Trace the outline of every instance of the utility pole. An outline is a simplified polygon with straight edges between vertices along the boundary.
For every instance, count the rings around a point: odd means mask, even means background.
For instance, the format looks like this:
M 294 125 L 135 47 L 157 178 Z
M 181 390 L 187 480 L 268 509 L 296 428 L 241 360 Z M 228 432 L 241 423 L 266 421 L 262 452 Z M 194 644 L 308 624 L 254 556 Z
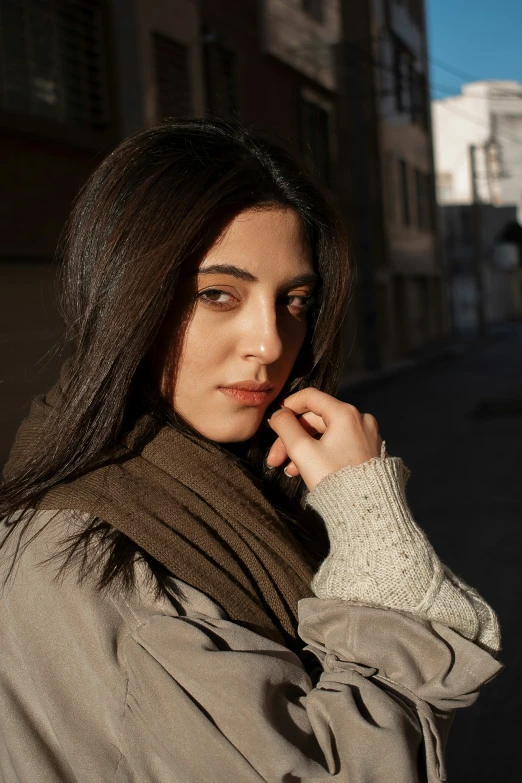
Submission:
M 472 193 L 473 197 L 472 212 L 472 238 L 476 299 L 476 306 L 478 330 L 478 334 L 480 339 L 484 338 L 486 334 L 486 329 L 484 305 L 484 293 L 483 270 L 482 248 L 480 218 L 480 206 L 478 190 L 476 157 L 477 147 L 474 145 L 469 145 L 469 152 Z

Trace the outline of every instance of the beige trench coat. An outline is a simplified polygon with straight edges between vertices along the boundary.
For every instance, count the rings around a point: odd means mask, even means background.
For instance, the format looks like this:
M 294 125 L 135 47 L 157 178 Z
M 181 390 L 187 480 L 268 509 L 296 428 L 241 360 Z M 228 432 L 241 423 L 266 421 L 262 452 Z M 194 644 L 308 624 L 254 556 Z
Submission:
M 321 665 L 313 681 L 299 658 L 284 647 L 227 620 L 218 606 L 202 593 L 185 585 L 185 601 L 151 598 L 140 571 L 134 596 L 101 594 L 88 584 L 78 585 L 71 574 L 62 582 L 54 580 L 57 565 L 41 565 L 65 531 L 63 513 L 26 549 L 0 600 L 0 780 L 4 783 L 241 783 L 308 781 L 335 781 L 341 783 L 402 783 L 444 780 L 444 743 L 453 710 L 473 703 L 481 686 L 501 668 L 492 656 L 444 625 L 424 623 L 392 611 L 353 604 L 343 600 L 312 598 L 299 602 L 300 634 Z M 49 512 L 41 512 L 41 523 L 49 519 Z M 9 552 L 1 551 L 4 568 Z

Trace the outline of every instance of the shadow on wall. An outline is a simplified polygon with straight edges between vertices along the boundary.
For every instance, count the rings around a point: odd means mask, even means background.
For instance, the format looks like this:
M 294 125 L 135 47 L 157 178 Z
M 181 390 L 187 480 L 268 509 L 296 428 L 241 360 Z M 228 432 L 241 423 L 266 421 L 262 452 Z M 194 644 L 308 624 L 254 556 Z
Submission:
M 0 470 L 6 460 L 18 426 L 25 415 L 34 396 L 46 391 L 56 379 L 64 357 L 53 350 L 62 335 L 63 328 L 56 302 L 55 280 L 56 266 L 49 263 L 2 262 L 0 264 Z

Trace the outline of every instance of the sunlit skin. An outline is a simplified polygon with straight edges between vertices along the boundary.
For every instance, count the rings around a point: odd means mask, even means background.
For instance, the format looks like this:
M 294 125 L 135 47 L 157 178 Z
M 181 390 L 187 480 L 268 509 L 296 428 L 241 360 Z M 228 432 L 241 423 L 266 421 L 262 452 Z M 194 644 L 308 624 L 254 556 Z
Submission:
M 260 426 L 267 409 L 280 393 L 290 374 L 306 335 L 308 315 L 316 279 L 310 248 L 303 239 L 300 220 L 294 210 L 273 209 L 245 210 L 236 217 L 202 259 L 192 279 L 185 283 L 184 299 L 187 304 L 195 304 L 182 333 L 181 345 L 176 345 L 176 365 L 166 361 L 161 388 L 177 412 L 194 428 L 209 439 L 219 442 L 239 442 L 251 438 Z M 222 389 L 243 380 L 272 384 L 270 391 L 260 394 L 242 394 Z
M 246 210 L 236 217 L 212 246 L 183 284 L 171 318 L 166 320 L 158 345 L 162 365 L 160 386 L 163 394 L 177 412 L 198 432 L 215 442 L 240 442 L 251 438 L 262 423 L 266 410 L 282 391 L 305 339 L 314 288 L 317 283 L 310 247 L 304 242 L 298 215 L 291 210 L 274 209 Z M 309 387 L 278 400 L 282 407 L 274 411 L 268 422 L 276 437 L 266 459 L 268 467 L 276 468 L 284 465 L 288 475 L 295 477 L 300 475 L 310 491 L 325 476 L 346 466 L 355 466 L 380 455 L 382 441 L 375 418 L 317 389 Z M 269 383 L 270 389 L 263 393 L 234 391 L 234 384 L 245 382 Z

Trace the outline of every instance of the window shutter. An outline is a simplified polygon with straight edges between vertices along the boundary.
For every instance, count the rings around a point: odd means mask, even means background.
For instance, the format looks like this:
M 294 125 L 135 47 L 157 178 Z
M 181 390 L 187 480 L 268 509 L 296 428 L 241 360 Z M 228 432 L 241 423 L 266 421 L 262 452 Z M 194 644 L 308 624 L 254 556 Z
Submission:
M 104 59 L 103 55 L 102 6 L 101 0 L 0 0 L 0 36 L 2 68 L 0 73 L 1 105 L 5 110 L 41 116 L 73 126 L 95 130 L 105 129 L 109 122 Z
M 101 4 L 99 0 L 57 0 L 58 36 L 63 78 L 64 108 L 66 120 L 71 124 L 98 129 L 106 127 L 108 123 L 108 112 L 105 80 L 103 76 L 103 64 L 101 17 Z

